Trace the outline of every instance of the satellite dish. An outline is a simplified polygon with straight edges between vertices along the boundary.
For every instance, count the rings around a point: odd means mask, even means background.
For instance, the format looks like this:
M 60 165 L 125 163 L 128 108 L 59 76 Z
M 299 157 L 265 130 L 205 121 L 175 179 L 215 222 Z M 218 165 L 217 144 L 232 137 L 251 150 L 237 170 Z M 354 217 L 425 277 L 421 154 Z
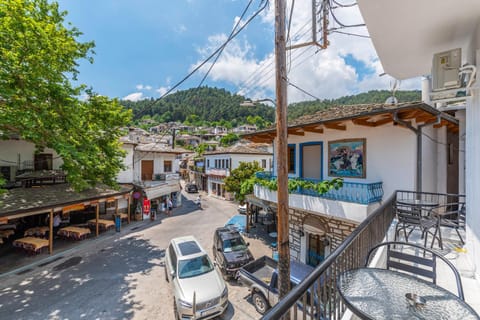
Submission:
M 391 96 L 387 98 L 385 102 L 385 104 L 396 104 L 398 103 L 398 99 L 396 97 L 392 96 Z
M 390 84 L 392 94 L 393 95 L 386 99 L 385 104 L 396 104 L 398 103 L 398 99 L 395 97 L 395 93 L 400 84 L 400 81 L 396 79 L 392 79 L 394 80 L 393 83 L 391 81 Z

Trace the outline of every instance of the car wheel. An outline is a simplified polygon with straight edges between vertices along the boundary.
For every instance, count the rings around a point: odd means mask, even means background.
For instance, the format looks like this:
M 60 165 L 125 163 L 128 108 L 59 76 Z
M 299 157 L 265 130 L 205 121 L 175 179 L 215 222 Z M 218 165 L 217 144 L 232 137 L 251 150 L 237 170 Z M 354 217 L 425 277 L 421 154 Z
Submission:
M 269 308 L 268 302 L 267 302 L 265 298 L 261 293 L 255 292 L 254 294 L 253 292 L 252 298 L 255 308 L 257 311 L 259 313 L 263 315 Z

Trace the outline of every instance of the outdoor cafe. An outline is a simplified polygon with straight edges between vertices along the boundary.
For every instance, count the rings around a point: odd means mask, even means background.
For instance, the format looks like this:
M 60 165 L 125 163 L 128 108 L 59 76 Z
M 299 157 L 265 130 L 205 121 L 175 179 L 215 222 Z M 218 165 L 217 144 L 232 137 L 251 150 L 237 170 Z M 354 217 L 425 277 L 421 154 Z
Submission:
M 101 231 L 107 231 L 115 226 L 112 216 L 117 215 L 130 222 L 130 200 L 131 186 L 121 186 L 119 190 L 114 190 L 104 187 L 97 187 L 80 192 L 76 192 L 67 184 L 57 184 L 30 188 L 16 188 L 8 190 L 0 196 L 0 256 L 11 248 L 15 248 L 28 254 L 36 254 L 46 252 L 53 254 L 54 239 L 80 241 L 92 235 L 98 236 Z

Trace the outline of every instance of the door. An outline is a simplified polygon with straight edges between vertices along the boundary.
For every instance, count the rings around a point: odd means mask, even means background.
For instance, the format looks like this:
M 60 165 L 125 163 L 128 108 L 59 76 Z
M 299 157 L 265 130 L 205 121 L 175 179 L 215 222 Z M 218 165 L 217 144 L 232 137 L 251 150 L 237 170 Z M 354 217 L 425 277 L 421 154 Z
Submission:
M 459 190 L 459 134 L 447 131 L 447 187 L 447 193 L 454 194 L 458 194 Z
M 325 250 L 324 241 L 320 239 L 320 235 L 316 234 L 313 234 L 309 233 L 308 236 L 308 249 L 307 264 L 315 267 L 323 261 L 325 256 Z
M 52 154 L 35 154 L 34 157 L 34 169 L 35 171 L 42 170 L 52 170 Z
M 309 143 L 301 144 L 301 155 L 300 153 L 301 161 L 300 176 L 303 178 L 319 180 L 322 180 L 322 142 L 315 142 Z
M 148 180 L 146 181 L 152 180 L 153 176 L 153 160 L 142 160 L 141 165 L 141 180 L 144 181 Z

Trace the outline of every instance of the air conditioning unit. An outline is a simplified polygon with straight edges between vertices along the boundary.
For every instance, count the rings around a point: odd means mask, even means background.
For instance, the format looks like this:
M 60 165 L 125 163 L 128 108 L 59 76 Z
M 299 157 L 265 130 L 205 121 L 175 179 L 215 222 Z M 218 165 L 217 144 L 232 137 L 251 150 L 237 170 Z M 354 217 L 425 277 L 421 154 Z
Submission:
M 432 91 L 439 91 L 453 89 L 461 87 L 461 81 L 459 73 L 461 65 L 461 48 L 451 50 L 435 54 L 434 54 L 433 58 L 432 69 Z

